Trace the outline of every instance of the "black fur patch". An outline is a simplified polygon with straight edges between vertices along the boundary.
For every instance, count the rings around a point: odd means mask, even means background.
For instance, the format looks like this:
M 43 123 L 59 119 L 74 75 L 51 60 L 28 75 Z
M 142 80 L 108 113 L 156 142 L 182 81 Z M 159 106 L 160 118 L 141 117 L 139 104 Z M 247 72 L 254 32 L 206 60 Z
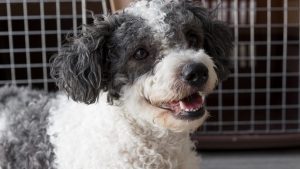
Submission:
M 214 14 L 206 9 L 201 7 L 196 3 L 186 3 L 186 8 L 190 11 L 202 22 L 203 28 L 204 38 L 203 47 L 206 53 L 211 56 L 217 66 L 216 70 L 218 77 L 221 81 L 227 78 L 230 72 L 230 68 L 232 68 L 230 56 L 231 56 L 233 45 L 233 38 L 232 33 L 228 25 L 223 22 L 216 20 Z
M 144 74 L 148 72 L 153 68 L 160 49 L 160 42 L 155 40 L 150 26 L 146 24 L 142 18 L 136 17 L 129 15 L 124 14 L 119 18 L 122 18 L 122 24 L 111 36 L 108 43 L 109 57 L 111 77 L 108 88 L 109 88 L 109 97 L 112 99 L 118 99 L 120 96 L 120 92 L 121 88 L 125 85 L 131 85 L 139 77 Z M 148 52 L 149 56 L 146 58 L 141 60 L 137 60 L 133 57 L 136 51 L 141 48 Z

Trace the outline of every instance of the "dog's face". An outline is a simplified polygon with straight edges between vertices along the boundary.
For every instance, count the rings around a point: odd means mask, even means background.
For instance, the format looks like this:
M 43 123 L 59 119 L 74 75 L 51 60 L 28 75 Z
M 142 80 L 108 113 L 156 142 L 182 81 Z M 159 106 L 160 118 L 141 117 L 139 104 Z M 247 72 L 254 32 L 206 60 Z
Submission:
M 86 27 L 80 36 L 72 39 L 61 51 L 52 62 L 52 75 L 57 81 L 59 87 L 65 89 L 74 100 L 84 102 L 88 104 L 95 102 L 102 90 L 108 92 L 108 101 L 120 100 L 123 106 L 136 117 L 175 131 L 183 131 L 195 129 L 202 123 L 207 116 L 207 112 L 204 107 L 205 97 L 212 92 L 216 85 L 228 76 L 229 57 L 232 46 L 231 36 L 227 26 L 221 22 L 213 20 L 208 11 L 189 1 L 153 0 L 142 0 L 136 2 L 121 12 L 101 19 L 96 17 L 93 26 Z

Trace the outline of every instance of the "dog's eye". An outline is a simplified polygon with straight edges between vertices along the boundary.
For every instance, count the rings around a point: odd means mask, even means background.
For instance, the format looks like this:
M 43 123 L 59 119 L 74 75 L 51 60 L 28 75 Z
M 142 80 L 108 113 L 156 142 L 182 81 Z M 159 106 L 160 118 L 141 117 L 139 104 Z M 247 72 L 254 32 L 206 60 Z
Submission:
M 141 60 L 147 58 L 149 56 L 149 52 L 146 50 L 142 48 L 138 48 L 140 49 L 137 49 L 133 56 L 136 60 Z
M 188 43 L 188 47 L 191 48 L 196 48 L 196 49 L 200 47 L 201 45 L 201 41 L 199 37 L 200 36 L 193 32 L 188 32 L 186 35 L 186 39 Z

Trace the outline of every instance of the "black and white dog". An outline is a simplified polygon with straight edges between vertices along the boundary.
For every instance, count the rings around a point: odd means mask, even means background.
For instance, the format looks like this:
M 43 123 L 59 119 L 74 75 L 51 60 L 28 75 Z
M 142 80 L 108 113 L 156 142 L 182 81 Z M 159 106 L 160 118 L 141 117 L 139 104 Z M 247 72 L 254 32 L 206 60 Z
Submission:
M 189 134 L 197 129 L 209 115 L 204 106 L 206 96 L 213 91 L 217 84 L 228 76 L 230 62 L 228 57 L 232 48 L 232 39 L 229 29 L 224 23 L 214 20 L 208 11 L 192 1 L 176 0 L 139 0 L 121 12 L 112 15 L 94 18 L 94 25 L 85 26 L 80 35 L 69 38 L 68 42 L 52 60 L 52 76 L 56 81 L 57 85 L 67 93 L 48 94 L 27 89 L 6 86 L 0 89 L 0 169 L 200 169 L 200 161 L 194 149 L 194 144 L 190 139 Z

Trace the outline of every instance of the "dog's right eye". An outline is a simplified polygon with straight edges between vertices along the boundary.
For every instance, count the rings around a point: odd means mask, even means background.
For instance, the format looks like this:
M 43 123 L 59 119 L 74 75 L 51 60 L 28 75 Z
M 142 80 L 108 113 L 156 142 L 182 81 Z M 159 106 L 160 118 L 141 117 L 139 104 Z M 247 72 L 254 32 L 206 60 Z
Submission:
M 147 58 L 149 56 L 149 52 L 143 48 L 140 48 L 136 50 L 133 56 L 136 60 L 141 60 Z

